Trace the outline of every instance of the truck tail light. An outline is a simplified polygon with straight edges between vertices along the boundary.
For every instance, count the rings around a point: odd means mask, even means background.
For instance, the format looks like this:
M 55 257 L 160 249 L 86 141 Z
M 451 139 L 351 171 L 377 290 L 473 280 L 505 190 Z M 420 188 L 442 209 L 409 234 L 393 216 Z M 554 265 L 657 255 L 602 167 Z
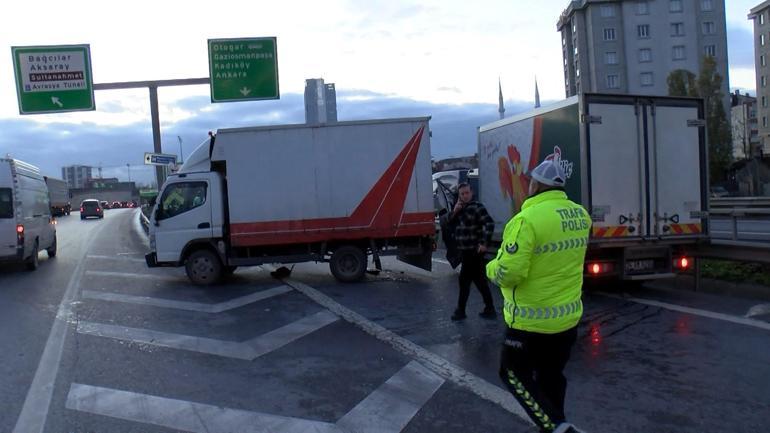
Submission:
M 16 230 L 17 234 L 22 235 L 24 234 L 24 226 L 20 224 L 18 224 L 16 228 Z
M 673 265 L 675 269 L 682 270 L 686 270 L 692 265 L 692 261 L 690 258 L 686 257 L 682 257 L 675 259 Z
M 613 264 L 606 262 L 589 262 L 586 266 L 586 273 L 593 276 L 599 276 L 611 273 L 613 270 Z
M 22 246 L 24 243 L 25 236 L 24 235 L 25 230 L 23 225 L 19 223 L 16 227 L 17 239 L 17 245 Z
M 81 214 L 83 211 L 84 213 L 84 209 L 82 206 L 80 209 Z

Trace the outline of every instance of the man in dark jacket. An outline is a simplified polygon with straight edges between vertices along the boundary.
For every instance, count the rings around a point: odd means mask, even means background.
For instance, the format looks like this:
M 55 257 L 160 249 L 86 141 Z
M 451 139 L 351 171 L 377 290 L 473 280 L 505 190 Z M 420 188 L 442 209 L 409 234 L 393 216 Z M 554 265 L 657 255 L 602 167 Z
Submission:
M 451 318 L 455 321 L 466 319 L 465 309 L 470 293 L 470 284 L 474 283 L 481 294 L 485 304 L 485 308 L 479 315 L 486 319 L 494 319 L 496 314 L 490 290 L 486 279 L 485 262 L 484 256 L 491 241 L 494 228 L 494 222 L 481 202 L 473 201 L 473 192 L 469 184 L 461 183 L 458 187 L 458 201 L 450 216 L 450 223 L 455 226 L 455 237 L 456 245 L 462 256 L 462 265 L 459 280 L 460 291 L 457 308 Z

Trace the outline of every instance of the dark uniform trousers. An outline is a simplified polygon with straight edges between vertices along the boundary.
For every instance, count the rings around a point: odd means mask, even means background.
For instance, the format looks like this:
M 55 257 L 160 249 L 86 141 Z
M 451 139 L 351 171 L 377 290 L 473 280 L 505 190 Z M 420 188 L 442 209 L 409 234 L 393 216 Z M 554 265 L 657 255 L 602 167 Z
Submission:
M 460 290 L 457 309 L 461 312 L 465 312 L 466 307 L 470 292 L 471 283 L 474 283 L 481 294 L 486 308 L 487 309 L 494 310 L 494 303 L 487 280 L 486 273 L 486 262 L 484 255 L 472 250 L 464 250 L 462 253 L 462 265 L 459 277 L 459 282 Z
M 551 432 L 561 423 L 565 421 L 564 405 L 567 383 L 563 371 L 570 356 L 571 349 L 577 338 L 577 326 L 563 332 L 554 334 L 535 333 L 509 328 L 507 331 L 501 354 L 500 377 L 508 389 L 519 402 L 542 432 Z

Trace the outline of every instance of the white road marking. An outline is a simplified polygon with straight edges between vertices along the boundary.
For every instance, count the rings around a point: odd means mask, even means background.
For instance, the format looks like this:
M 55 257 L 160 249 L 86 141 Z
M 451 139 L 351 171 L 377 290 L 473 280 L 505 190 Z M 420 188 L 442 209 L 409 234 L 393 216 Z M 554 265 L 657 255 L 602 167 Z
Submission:
M 445 359 L 369 320 L 357 313 L 343 306 L 314 288 L 292 279 L 283 279 L 284 282 L 334 313 L 382 341 L 387 343 L 397 351 L 414 359 L 441 377 L 469 390 L 478 396 L 500 406 L 529 424 L 533 424 L 522 408 L 510 393 L 465 370 Z
M 443 384 L 444 380 L 413 360 L 361 402 L 335 424 L 298 418 L 219 407 L 204 404 L 74 383 L 71 385 L 66 404 L 67 409 L 183 431 L 198 433 L 359 433 L 397 433 L 404 429 L 419 410 Z
M 42 433 L 45 426 L 67 332 L 67 325 L 73 315 L 71 305 L 75 301 L 82 277 L 86 254 L 94 240 L 98 237 L 105 226 L 101 224 L 98 229 L 90 232 L 90 237 L 83 246 L 83 251 L 68 284 L 59 307 L 37 369 L 18 419 L 12 433 Z
M 145 263 L 147 262 L 143 259 L 128 257 L 125 255 L 110 256 L 102 255 L 87 255 L 86 258 L 88 259 L 105 260 L 109 260 L 125 262 L 140 263 Z
M 130 421 L 164 427 L 179 431 L 198 433 L 306 433 L 342 433 L 334 424 L 246 411 L 117 390 L 73 383 L 70 388 L 66 404 L 68 409 Z
M 657 301 L 631 297 L 627 297 L 619 295 L 607 293 L 598 293 L 601 295 L 608 297 L 666 309 L 718 320 L 749 326 L 766 330 L 770 330 L 770 323 L 744 317 L 736 316 L 688 307 Z
M 168 333 L 158 331 L 82 321 L 78 324 L 77 331 L 82 334 L 91 335 L 125 341 L 219 356 L 247 360 L 252 360 L 278 349 L 290 343 L 322 328 L 338 320 L 337 316 L 327 311 L 323 311 L 304 318 L 245 342 L 237 342 L 205 338 L 180 334 Z
M 278 287 L 261 291 L 223 302 L 212 304 L 137 296 L 97 291 L 86 290 L 82 291 L 81 297 L 85 299 L 91 299 L 107 301 L 151 306 L 197 312 L 214 313 L 219 313 L 241 307 L 256 302 L 287 293 L 293 290 L 290 286 L 283 285 Z
M 452 265 L 447 261 L 442 259 L 432 258 L 432 261 L 443 264 L 450 266 Z
M 85 276 L 95 276 L 108 277 L 121 278 L 134 279 L 138 278 L 145 279 L 151 279 L 176 282 L 185 281 L 183 276 L 159 275 L 155 274 L 141 273 L 111 272 L 113 271 L 97 271 L 89 270 L 85 272 Z
M 400 432 L 443 384 L 445 380 L 414 360 L 410 363 L 363 400 L 352 410 L 338 421 L 337 425 L 347 431 L 361 433 L 371 433 Z
M 750 318 L 755 316 L 766 315 L 770 314 L 770 304 L 759 304 L 750 308 L 744 317 Z

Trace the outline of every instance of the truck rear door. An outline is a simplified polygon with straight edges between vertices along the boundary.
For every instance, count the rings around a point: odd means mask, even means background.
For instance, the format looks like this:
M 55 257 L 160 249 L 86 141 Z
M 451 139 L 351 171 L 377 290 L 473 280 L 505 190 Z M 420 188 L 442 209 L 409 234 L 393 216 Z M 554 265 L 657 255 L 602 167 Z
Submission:
M 594 220 L 592 234 L 594 239 L 610 241 L 646 236 L 650 231 L 645 216 L 647 212 L 646 199 L 648 192 L 646 185 L 644 146 L 644 124 L 639 107 L 628 98 L 598 97 L 593 99 L 587 99 L 584 111 L 584 120 L 587 124 L 588 160 L 588 173 L 592 219 Z
M 701 236 L 707 228 L 703 218 L 707 202 L 706 173 L 707 167 L 703 127 L 703 112 L 699 101 L 661 100 L 654 100 L 646 108 L 649 117 L 650 157 L 650 165 L 651 213 L 654 237 L 670 239 Z

